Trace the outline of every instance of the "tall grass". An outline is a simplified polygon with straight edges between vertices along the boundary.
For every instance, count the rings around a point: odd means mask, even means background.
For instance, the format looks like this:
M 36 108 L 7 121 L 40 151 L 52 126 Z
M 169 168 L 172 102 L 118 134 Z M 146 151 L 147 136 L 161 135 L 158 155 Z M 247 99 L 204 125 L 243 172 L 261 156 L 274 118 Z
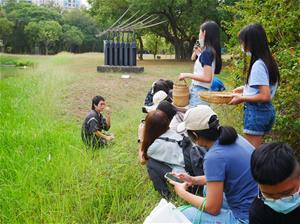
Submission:
M 175 80 L 180 71 L 191 71 L 192 63 L 163 62 L 143 61 L 146 70 L 145 74 L 134 75 L 128 80 L 120 80 L 120 74 L 100 74 L 95 72 L 96 66 L 102 63 L 99 54 L 87 54 L 79 55 L 61 54 L 56 56 L 42 57 L 27 57 L 38 65 L 34 70 L 24 70 L 22 75 L 5 78 L 0 81 L 0 134 L 0 223 L 141 223 L 159 200 L 159 196 L 148 179 L 146 169 L 138 164 L 137 157 L 136 131 L 140 120 L 144 116 L 140 109 L 145 95 L 153 80 L 160 78 L 167 78 Z M 92 151 L 85 148 L 80 139 L 80 129 L 84 115 L 89 109 L 91 97 L 96 94 L 104 95 L 114 111 L 112 118 L 112 131 L 116 137 L 116 141 L 104 149 Z

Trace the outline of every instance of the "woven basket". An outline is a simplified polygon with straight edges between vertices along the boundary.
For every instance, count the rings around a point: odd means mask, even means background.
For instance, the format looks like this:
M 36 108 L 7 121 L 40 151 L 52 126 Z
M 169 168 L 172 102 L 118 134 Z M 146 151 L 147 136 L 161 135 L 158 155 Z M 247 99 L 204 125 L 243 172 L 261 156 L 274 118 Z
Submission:
M 187 82 L 184 80 L 182 81 L 178 81 L 174 83 L 173 88 L 173 103 L 178 107 L 184 107 L 188 105 L 189 103 L 189 90 Z
M 240 94 L 226 91 L 224 92 L 220 92 L 202 91 L 204 92 L 199 92 L 199 97 L 200 95 L 201 99 L 210 103 L 219 104 L 227 104 L 232 100 L 234 96 L 240 95 Z

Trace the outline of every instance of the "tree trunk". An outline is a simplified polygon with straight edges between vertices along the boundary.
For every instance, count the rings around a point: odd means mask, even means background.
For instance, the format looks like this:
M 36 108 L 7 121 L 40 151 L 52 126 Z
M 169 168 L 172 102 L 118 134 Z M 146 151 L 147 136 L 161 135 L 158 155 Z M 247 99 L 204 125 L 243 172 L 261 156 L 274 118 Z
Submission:
M 141 37 L 142 36 L 138 36 L 139 46 L 140 50 L 139 48 L 139 57 L 138 55 L 139 60 L 143 60 L 143 49 L 144 45 L 143 47 L 143 41 Z
M 45 42 L 45 54 L 48 55 L 48 44 L 49 43 Z
M 184 49 L 183 42 L 182 40 L 178 40 L 178 39 L 173 43 L 172 44 L 174 45 L 175 49 L 175 58 L 176 60 L 180 60 L 185 59 Z

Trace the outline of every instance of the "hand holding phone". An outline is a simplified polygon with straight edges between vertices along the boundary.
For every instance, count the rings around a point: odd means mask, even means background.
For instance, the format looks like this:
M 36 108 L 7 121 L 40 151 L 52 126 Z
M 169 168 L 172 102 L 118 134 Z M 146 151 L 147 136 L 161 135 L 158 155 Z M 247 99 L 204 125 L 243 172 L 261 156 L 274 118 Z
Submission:
M 167 173 L 166 173 L 164 177 L 169 180 L 171 180 L 178 183 L 184 183 L 184 181 L 183 181 L 171 173 L 169 172 Z

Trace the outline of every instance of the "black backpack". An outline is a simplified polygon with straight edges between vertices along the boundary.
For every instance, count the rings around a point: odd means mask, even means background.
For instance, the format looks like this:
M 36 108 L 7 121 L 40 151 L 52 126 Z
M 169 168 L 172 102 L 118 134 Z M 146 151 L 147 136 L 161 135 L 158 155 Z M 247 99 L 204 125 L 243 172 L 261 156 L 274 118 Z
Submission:
M 188 137 L 183 136 L 183 140 L 179 141 L 165 137 L 160 137 L 158 138 L 166 141 L 175 142 L 179 144 L 183 151 L 184 160 L 185 164 L 185 170 L 192 176 L 199 176 L 204 175 L 203 166 L 203 162 L 206 151 L 204 148 L 194 145 L 192 143 Z M 171 172 L 172 171 L 171 167 L 164 163 L 151 158 L 150 157 L 147 163 L 147 168 L 148 174 L 153 184 L 155 189 L 161 194 L 161 196 L 167 199 L 170 199 L 171 195 L 167 182 L 164 176 L 167 172 Z M 202 196 L 202 192 L 203 186 L 194 186 L 189 188 L 189 191 L 195 194 L 198 194 Z
M 183 151 L 184 160 L 185 164 L 185 170 L 192 176 L 197 176 L 204 175 L 203 162 L 206 151 L 207 152 L 205 148 L 195 145 L 192 143 L 189 137 L 183 135 L 183 139 L 180 141 L 166 137 L 161 137 L 157 138 L 159 139 L 172 142 L 177 142 L 182 149 Z

